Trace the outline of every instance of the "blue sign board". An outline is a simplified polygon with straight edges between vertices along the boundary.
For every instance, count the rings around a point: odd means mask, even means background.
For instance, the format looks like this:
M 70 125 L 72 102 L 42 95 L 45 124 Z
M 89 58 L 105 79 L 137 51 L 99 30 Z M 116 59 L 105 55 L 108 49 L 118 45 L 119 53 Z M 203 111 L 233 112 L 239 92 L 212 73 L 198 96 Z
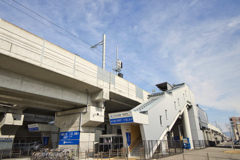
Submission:
M 48 145 L 49 141 L 49 137 L 43 137 L 43 144 L 44 146 Z
M 133 122 L 133 117 L 126 117 L 122 118 L 110 119 L 110 124 L 116 124 L 125 123 L 129 123 Z
M 30 132 L 33 131 L 38 131 L 40 129 L 38 127 L 34 127 L 32 128 L 28 128 Z
M 130 132 L 126 132 L 127 143 L 129 147 L 131 143 L 131 133 Z
M 60 132 L 59 141 L 59 145 L 77 145 L 79 144 L 80 132 L 81 131 L 71 131 L 67 132 Z

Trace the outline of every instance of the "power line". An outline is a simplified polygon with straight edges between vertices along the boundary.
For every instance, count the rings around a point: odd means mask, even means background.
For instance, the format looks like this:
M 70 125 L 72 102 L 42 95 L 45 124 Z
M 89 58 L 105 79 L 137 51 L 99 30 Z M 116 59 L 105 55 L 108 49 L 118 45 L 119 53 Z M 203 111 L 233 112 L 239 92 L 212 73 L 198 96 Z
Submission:
M 61 32 L 57 30 L 45 23 L 44 23 L 41 21 L 30 15 L 16 7 L 11 4 L 10 4 L 7 2 L 3 0 L 1 1 L 3 2 L 14 8 L 20 12 L 21 12 L 26 15 L 32 18 L 42 24 L 45 25 L 51 29 L 57 32 L 67 38 L 75 42 L 88 49 L 90 48 L 88 47 L 69 37 Z M 93 52 L 99 56 L 102 56 L 96 53 L 96 52 L 92 51 Z
M 44 17 L 38 13 L 34 11 L 29 8 L 28 8 L 15 0 L 13 0 L 14 2 L 28 10 L 33 13 L 37 15 L 43 19 L 54 25 L 64 31 L 75 37 L 79 39 L 85 43 L 91 46 L 93 46 L 91 44 L 86 41 L 82 39 L 76 35 L 66 30 L 60 26 L 54 23 L 48 19 Z
M 59 28 L 65 32 L 80 40 L 86 44 L 90 46 L 92 46 L 91 44 L 86 41 L 82 39 L 78 36 L 66 30 L 60 26 L 54 23 L 48 19 L 44 17 L 38 13 L 23 5 L 15 0 L 13 0 L 14 2 L 24 8 L 38 16 L 55 26 Z M 28 16 L 32 18 L 42 24 L 45 25 L 51 29 L 55 31 L 73 41 L 88 49 L 90 48 L 86 46 L 71 38 L 59 31 L 47 24 L 32 16 L 16 7 L 9 3 L 3 0 L 1 1 L 3 2 L 19 11 Z M 123 69 L 128 72 L 134 76 L 138 78 L 144 82 L 150 85 L 155 87 L 155 86 L 151 84 L 142 78 L 131 71 L 125 68 Z M 114 59 L 109 56 L 106 55 L 108 61 L 112 63 L 112 61 L 116 61 Z M 101 55 L 92 50 L 90 50 L 99 56 L 101 57 Z M 101 51 L 97 49 L 98 52 L 102 52 Z
M 128 72 L 136 77 L 140 79 L 147 84 L 151 86 L 154 86 L 155 88 L 155 86 L 151 84 L 142 78 L 131 71 L 123 68 L 123 70 L 127 71 Z
M 40 17 L 45 20 L 57 27 L 69 34 L 80 40 L 85 43 L 91 47 L 93 45 L 91 44 L 86 41 L 82 39 L 78 36 L 66 30 L 60 26 L 56 24 L 48 19 L 44 17 L 38 13 L 23 5 L 15 0 L 13 0 L 14 2 L 26 9 Z M 106 57 L 112 60 L 113 60 L 112 58 L 106 55 Z M 47 25 L 49 27 L 48 25 L 42 22 L 40 23 Z M 97 51 L 102 52 L 98 49 L 95 50 L 99 50 Z M 88 49 L 89 49 L 88 47 L 84 46 L 85 47 Z M 35 19 L 35 18 L 29 15 L 31 17 Z M 54 29 L 55 31 L 60 32 L 58 31 Z M 93 52 L 97 54 L 97 53 L 93 51 Z M 71 40 L 75 41 L 72 39 L 71 39 Z M 53 29 L 52 27 L 51 29 Z M 101 56 L 100 54 L 99 56 Z

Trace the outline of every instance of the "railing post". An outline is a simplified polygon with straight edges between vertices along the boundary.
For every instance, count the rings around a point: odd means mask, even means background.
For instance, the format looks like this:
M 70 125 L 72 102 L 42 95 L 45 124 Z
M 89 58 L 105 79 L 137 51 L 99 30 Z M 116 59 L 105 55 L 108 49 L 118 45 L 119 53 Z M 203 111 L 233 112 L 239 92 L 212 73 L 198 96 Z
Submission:
M 175 156 L 176 154 L 176 141 L 174 141 L 175 149 Z
M 163 144 L 165 141 L 166 140 L 162 140 L 162 144 L 160 145 L 164 145 Z M 163 150 L 162 151 L 162 159 L 163 157 Z M 166 146 L 165 149 L 166 151 Z M 163 149 L 163 147 L 161 148 Z
M 150 139 L 148 142 L 148 149 L 149 159 L 150 157 L 150 151 L 151 153 L 150 149 L 151 151 L 150 146 Z
M 170 143 L 169 142 L 168 140 L 168 147 L 169 153 L 169 157 L 171 155 L 170 150 L 170 145 L 169 144 L 171 144 L 171 140 Z
M 117 150 L 117 160 L 118 158 L 118 148 Z
M 110 152 L 111 150 L 109 148 L 109 160 L 110 160 Z
M 28 149 L 27 156 L 29 156 L 29 150 L 30 146 L 29 148 L 30 144 L 28 144 Z
M 128 146 L 127 148 L 127 160 L 128 160 Z
M 144 159 L 146 160 L 146 141 L 143 141 L 144 154 Z
M 162 146 L 161 148 L 161 141 L 159 139 L 159 154 L 158 158 L 160 158 L 161 150 Z

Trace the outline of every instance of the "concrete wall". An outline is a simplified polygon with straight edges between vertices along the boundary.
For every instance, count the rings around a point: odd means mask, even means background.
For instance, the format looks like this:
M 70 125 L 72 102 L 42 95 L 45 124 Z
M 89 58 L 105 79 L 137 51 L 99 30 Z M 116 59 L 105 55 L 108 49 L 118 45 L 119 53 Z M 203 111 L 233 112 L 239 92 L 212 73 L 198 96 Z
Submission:
M 193 140 L 204 140 L 204 137 L 202 131 L 200 129 L 198 114 L 198 110 L 197 106 L 193 104 L 193 105 L 189 110 L 189 117 L 191 128 L 192 136 Z

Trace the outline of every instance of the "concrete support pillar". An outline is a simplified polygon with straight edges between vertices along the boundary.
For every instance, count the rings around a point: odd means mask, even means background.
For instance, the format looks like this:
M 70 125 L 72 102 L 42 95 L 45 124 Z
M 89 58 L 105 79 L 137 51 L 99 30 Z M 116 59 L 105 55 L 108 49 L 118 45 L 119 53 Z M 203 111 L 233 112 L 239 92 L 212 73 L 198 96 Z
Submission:
M 191 149 L 195 148 L 193 146 L 192 135 L 190 125 L 189 119 L 188 110 L 189 109 L 185 108 L 183 114 L 183 122 L 184 136 L 185 138 L 189 138 L 189 141 L 191 145 Z
M 211 132 L 211 130 L 210 130 L 206 133 L 208 133 L 208 140 L 211 141 L 212 141 Z
M 213 136 L 213 132 L 214 131 L 210 130 L 210 139 L 211 141 L 215 141 L 214 134 Z
M 15 135 L 19 127 L 22 126 L 24 117 L 25 116 L 21 114 L 5 113 L 7 114 L 2 115 L 0 125 L 0 139 L 1 141 L 0 150 L 7 149 L 12 149 L 12 145 L 15 137 Z
M 107 124 L 107 134 L 117 134 L 117 125 L 113 125 Z
M 81 158 L 81 155 L 84 155 L 86 151 L 93 150 L 95 146 L 94 147 L 95 135 L 95 127 L 99 125 L 104 122 L 104 113 L 105 109 L 103 108 L 96 107 L 92 106 L 87 106 L 87 107 L 76 109 L 65 111 L 59 112 L 55 114 L 55 125 L 59 127 L 60 129 L 59 143 L 59 147 L 57 148 L 64 148 L 73 149 L 76 156 L 75 159 L 77 159 Z
M 204 140 L 208 140 L 207 135 L 207 134 L 206 130 L 203 130 Z
M 123 140 L 123 147 L 127 148 L 129 146 L 128 142 L 132 140 L 130 139 L 129 141 L 130 136 L 129 138 L 129 133 L 131 135 L 130 125 L 126 124 L 121 124 L 121 128 Z

